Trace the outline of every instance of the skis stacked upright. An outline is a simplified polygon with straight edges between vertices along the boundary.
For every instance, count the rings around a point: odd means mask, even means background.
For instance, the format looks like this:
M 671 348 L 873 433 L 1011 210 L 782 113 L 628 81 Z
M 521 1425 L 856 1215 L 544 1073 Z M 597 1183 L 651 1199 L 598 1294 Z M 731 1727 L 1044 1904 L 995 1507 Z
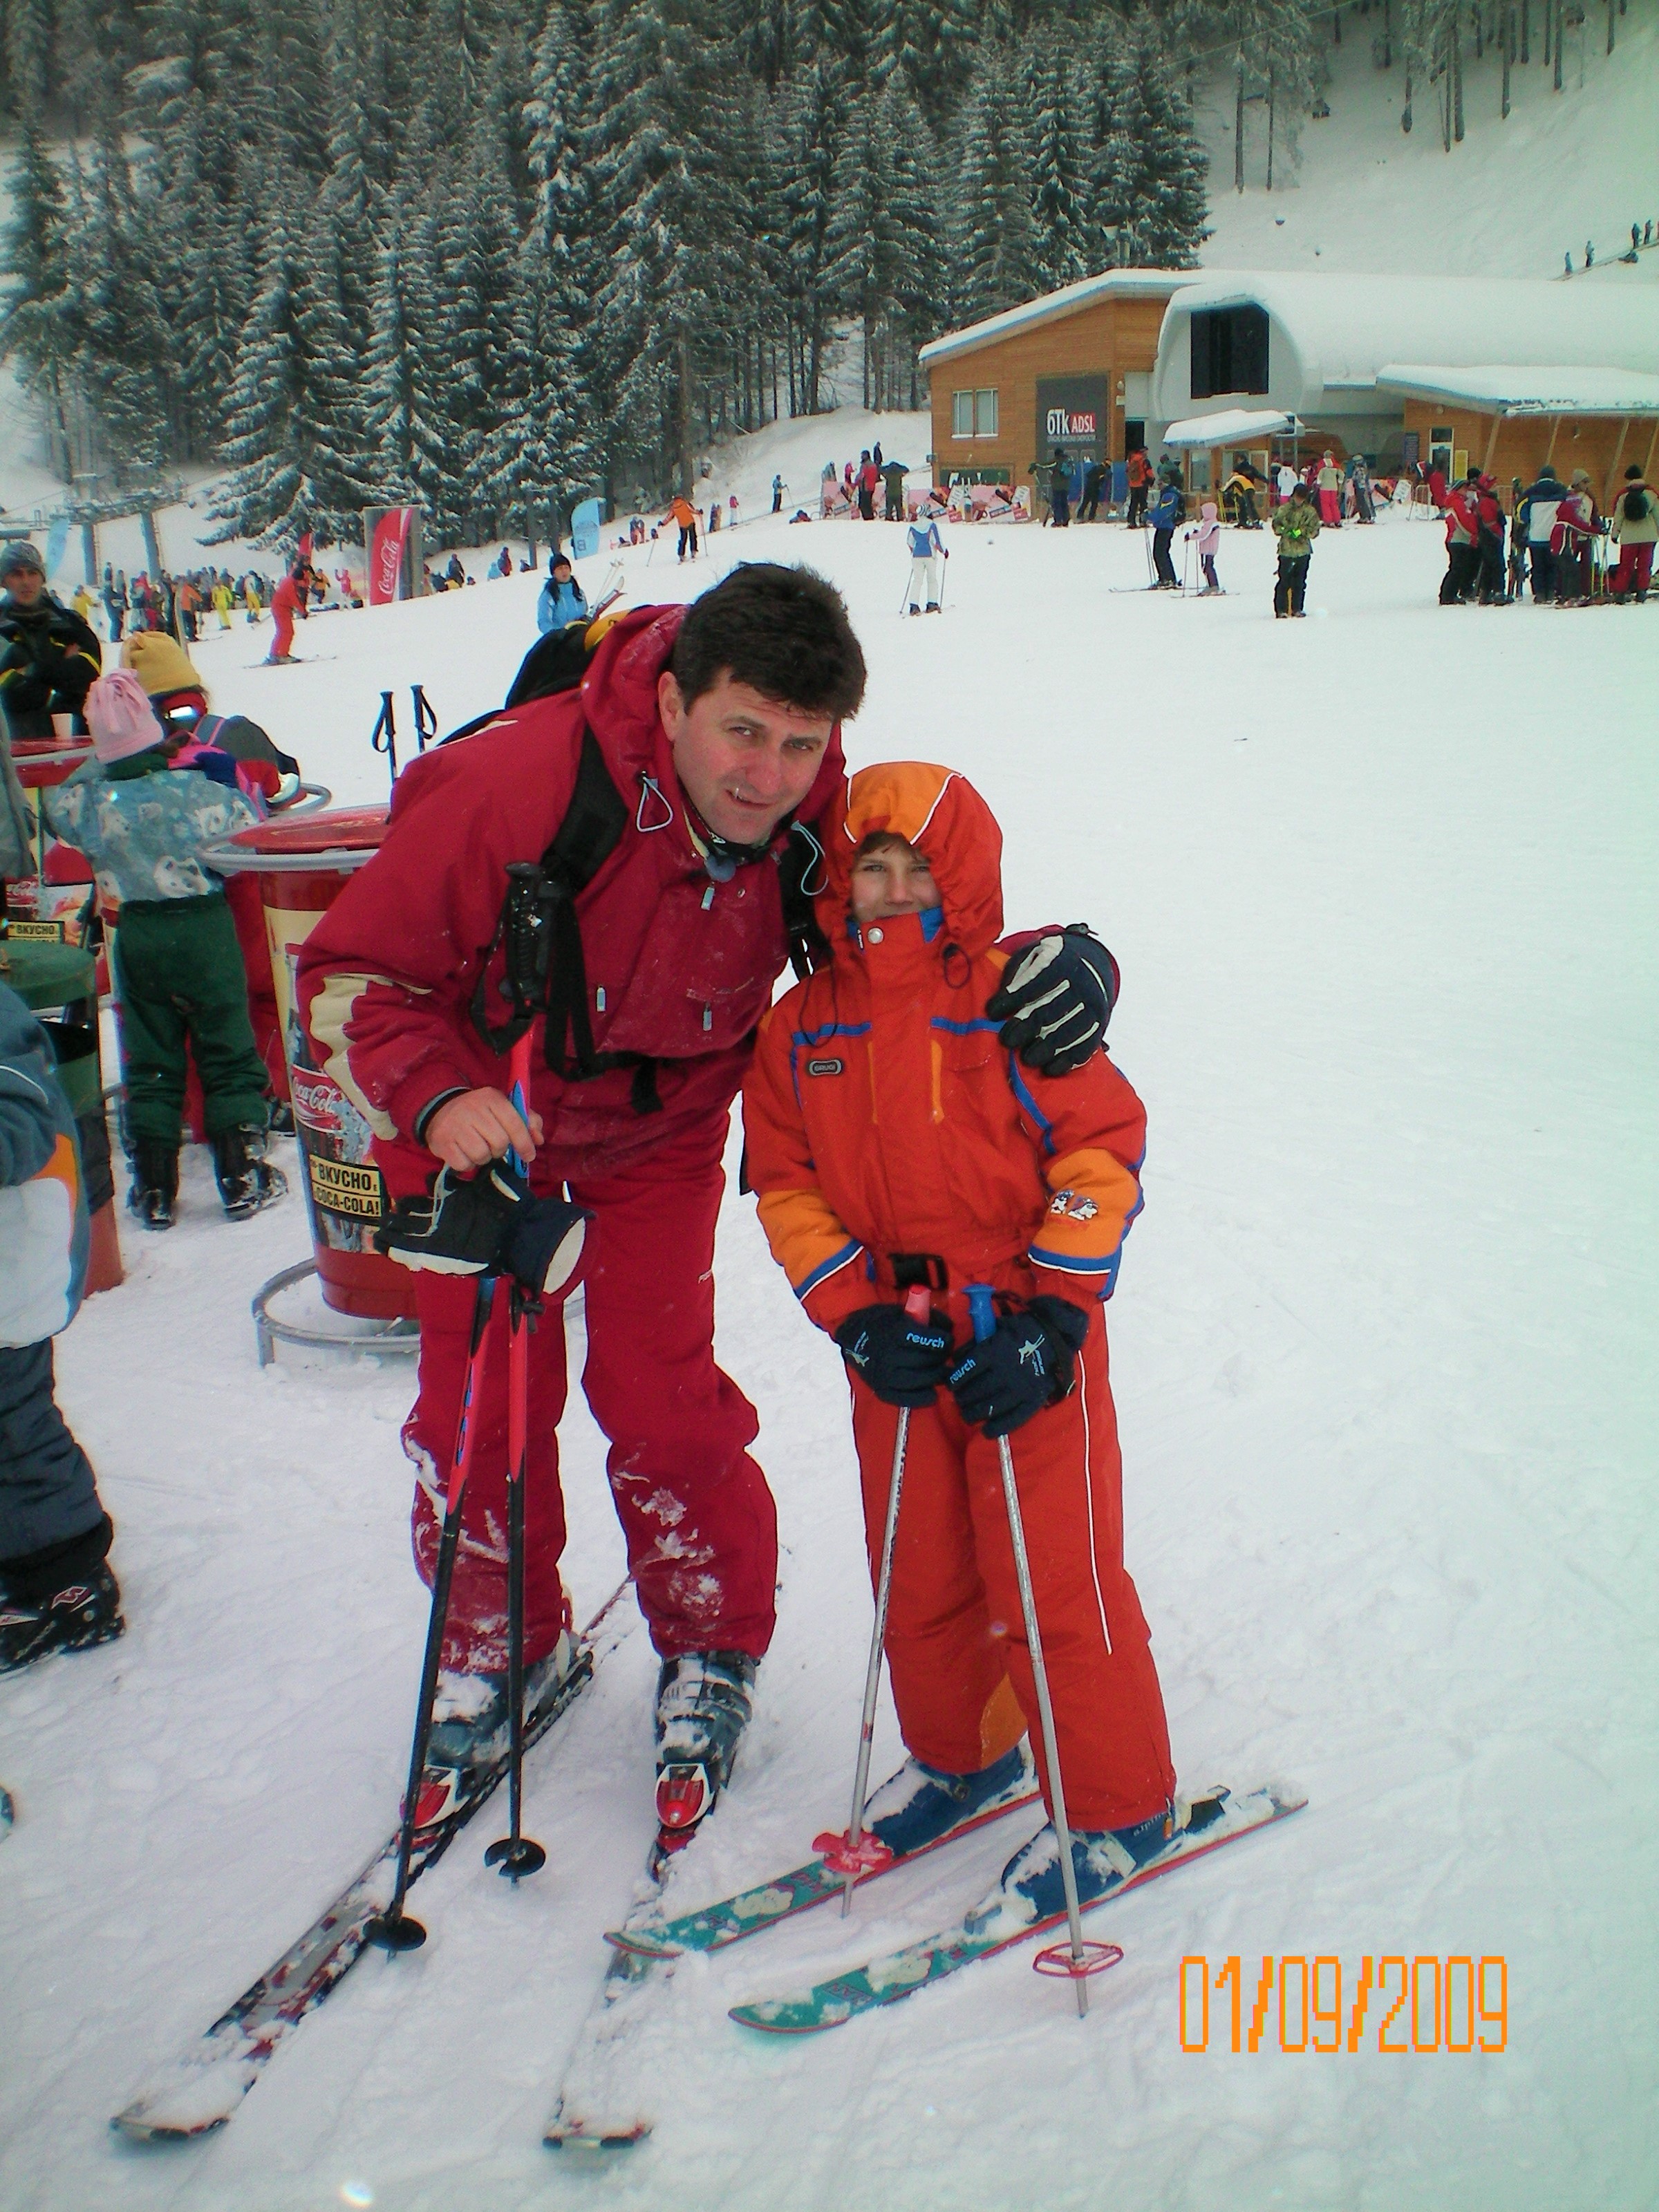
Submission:
M 190 2140 L 226 2125 L 276 2051 L 348 1972 L 364 1948 L 366 1925 L 386 1909 L 392 1896 L 400 1838 L 396 1832 L 292 1946 L 207 2029 L 161 2068 L 111 2123 L 123 2133 L 139 2140 Z M 462 1788 L 445 1787 L 416 1832 L 409 1877 L 411 1885 L 437 1863 L 507 1774 L 506 1753 L 500 1759 L 468 1773 Z M 626 1629 L 600 1633 L 629 1584 L 623 1583 L 582 1632 L 573 1665 L 555 1701 L 526 1733 L 526 1747 L 544 1736 L 587 1686 L 599 1660 L 616 1648 Z

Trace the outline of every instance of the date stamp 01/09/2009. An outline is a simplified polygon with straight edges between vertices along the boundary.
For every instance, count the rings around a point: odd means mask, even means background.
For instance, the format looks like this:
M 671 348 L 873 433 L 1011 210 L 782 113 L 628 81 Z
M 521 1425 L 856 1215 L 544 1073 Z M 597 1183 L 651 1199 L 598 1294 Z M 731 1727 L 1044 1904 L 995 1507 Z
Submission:
M 1285 2053 L 1357 2053 L 1364 2048 L 1391 2055 L 1500 2053 L 1508 2044 L 1508 1974 L 1504 1956 L 1366 1954 L 1349 1978 L 1337 1956 L 1263 1955 L 1258 1974 L 1235 1954 L 1222 1960 L 1214 1974 L 1207 1957 L 1189 1954 L 1180 1967 L 1179 2037 L 1183 2053 L 1254 2053 L 1275 2047 L 1267 2033 L 1270 2016 L 1276 2019 L 1278 2050 Z

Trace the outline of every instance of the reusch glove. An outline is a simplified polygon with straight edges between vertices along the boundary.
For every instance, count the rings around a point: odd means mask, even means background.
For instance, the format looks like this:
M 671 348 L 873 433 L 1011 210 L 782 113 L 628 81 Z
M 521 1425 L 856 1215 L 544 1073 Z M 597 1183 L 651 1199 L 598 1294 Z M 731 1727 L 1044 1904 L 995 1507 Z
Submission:
M 1075 1358 L 1086 1339 L 1090 1319 L 1081 1310 L 1057 1296 L 1037 1296 L 1019 1312 L 1000 1316 L 994 1333 L 969 1346 L 949 1372 L 948 1382 L 963 1417 L 993 1439 L 1008 1435 L 1073 1389 Z
M 987 1015 L 1001 1023 L 999 1042 L 1037 1072 L 1053 1075 L 1066 1073 L 1085 1063 L 1103 1042 L 1118 989 L 1118 970 L 1110 951 L 1085 925 L 1078 924 L 1044 936 L 1009 963 L 998 992 L 987 1002 Z
M 944 1381 L 953 1346 L 953 1336 L 948 1320 L 936 1315 L 925 1321 L 912 1319 L 900 1304 L 876 1304 L 854 1313 L 835 1333 L 836 1340 L 849 1366 L 879 1399 L 892 1406 L 918 1409 L 933 1403 L 938 1385 Z
M 560 1199 L 532 1197 L 527 1182 L 501 1161 L 468 1180 L 441 1168 L 429 1194 L 400 1200 L 373 1240 L 381 1254 L 411 1269 L 459 1275 L 511 1274 L 532 1297 L 558 1295 L 568 1290 L 578 1278 L 589 1213 Z

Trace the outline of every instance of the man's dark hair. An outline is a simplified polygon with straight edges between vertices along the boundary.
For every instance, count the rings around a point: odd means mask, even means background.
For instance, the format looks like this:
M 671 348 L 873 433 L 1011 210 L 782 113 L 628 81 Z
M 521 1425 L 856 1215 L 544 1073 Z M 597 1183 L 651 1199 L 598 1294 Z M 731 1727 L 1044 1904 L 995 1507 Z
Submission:
M 827 580 L 805 567 L 755 562 L 742 564 L 690 605 L 669 662 L 687 707 L 714 687 L 723 673 L 778 704 L 838 721 L 855 714 L 862 700 L 866 674 L 865 660 L 840 594 Z

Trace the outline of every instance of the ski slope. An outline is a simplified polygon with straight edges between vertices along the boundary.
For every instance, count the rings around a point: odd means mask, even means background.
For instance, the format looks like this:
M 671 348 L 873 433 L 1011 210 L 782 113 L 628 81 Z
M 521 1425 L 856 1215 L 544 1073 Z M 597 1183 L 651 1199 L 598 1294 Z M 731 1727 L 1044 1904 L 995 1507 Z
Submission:
M 238 1227 L 218 1219 L 204 1155 L 188 1154 L 179 1227 L 165 1238 L 124 1231 L 127 1286 L 92 1301 L 58 1347 L 61 1395 L 116 1517 L 126 1640 L 0 1683 L 0 1770 L 19 1814 L 0 1857 L 0 2203 L 7 2212 L 310 2212 L 342 2203 L 416 2212 L 1095 2212 L 1105 2206 L 1638 2212 L 1659 2191 L 1656 2036 L 1655 1265 L 1655 611 L 1439 610 L 1440 532 L 1402 520 L 1320 538 L 1304 623 L 1268 619 L 1271 537 L 1224 533 L 1220 600 L 1142 598 L 1143 547 L 1121 528 L 955 530 L 944 614 L 899 619 L 905 563 L 895 529 L 757 520 L 716 539 L 711 560 L 625 556 L 631 599 L 690 597 L 738 556 L 811 560 L 844 588 L 872 669 L 851 762 L 922 755 L 969 772 L 1003 821 L 1010 922 L 1091 917 L 1124 967 L 1112 1048 L 1150 1109 L 1146 1194 L 1110 1316 L 1131 1563 L 1152 1629 L 1182 1782 L 1291 1775 L 1312 1801 L 1294 1821 L 1100 1915 L 1093 1929 L 1125 1947 L 1085 2024 L 1020 1951 L 804 2045 L 745 2037 L 725 2013 L 926 1933 L 977 1893 L 1025 1830 L 993 1828 L 854 1900 L 679 1970 L 641 2051 L 656 2133 L 598 2172 L 543 2150 L 540 2128 L 650 1841 L 652 1655 L 638 1623 L 530 1771 L 526 1819 L 550 1865 L 515 1893 L 480 1864 L 489 1814 L 420 1890 L 423 1952 L 365 1960 L 274 2062 L 227 2131 L 187 2151 L 123 2145 L 106 2121 L 178 2040 L 205 2027 L 384 1838 L 398 1797 L 426 1608 L 408 1556 L 407 1370 L 293 1355 L 258 1370 L 247 1299 L 308 1245 L 298 1198 Z M 731 1796 L 672 1876 L 680 1910 L 793 1864 L 846 1808 L 869 1618 L 840 1360 L 804 1322 L 733 1187 L 717 1249 L 720 1356 L 756 1402 L 784 1540 L 779 1631 Z M 386 791 L 368 736 L 381 690 L 422 684 L 448 727 L 497 700 L 533 630 L 535 577 L 410 606 L 318 617 L 298 634 L 303 667 L 258 670 L 269 630 L 209 636 L 198 656 L 217 707 L 253 714 L 344 803 Z M 1237 1956 L 1251 1997 L 1264 1956 L 1364 1956 L 1505 1958 L 1508 2047 L 1497 2054 L 1380 2056 L 1374 2007 L 1362 2050 L 1324 2055 L 1227 2051 L 1220 1996 L 1207 2056 L 1179 2048 L 1178 1972 L 1186 1955 Z M 578 1614 L 599 1605 L 623 1571 L 599 1437 L 577 1398 L 562 1434 Z M 790 434 L 839 461 L 848 427 L 836 418 Z M 884 1699 L 875 1772 L 900 1756 Z

